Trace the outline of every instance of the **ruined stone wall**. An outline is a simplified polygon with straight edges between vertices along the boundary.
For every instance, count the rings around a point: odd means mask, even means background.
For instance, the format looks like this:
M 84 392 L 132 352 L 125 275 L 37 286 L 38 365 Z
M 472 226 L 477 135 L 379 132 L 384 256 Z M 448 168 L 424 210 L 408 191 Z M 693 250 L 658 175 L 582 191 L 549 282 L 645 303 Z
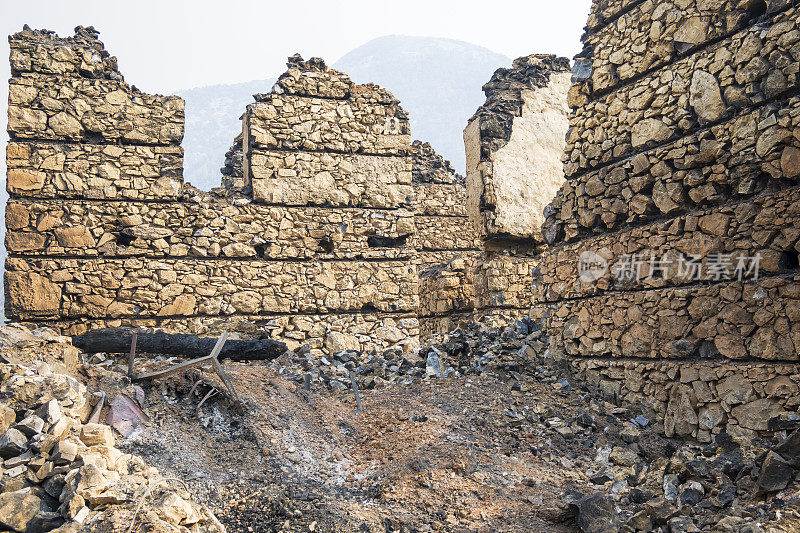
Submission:
M 569 60 L 543 54 L 518 58 L 510 69 L 499 68 L 484 88 L 487 98 L 470 121 L 464 132 L 467 166 L 464 203 L 460 205 L 478 236 L 476 251 L 446 260 L 421 272 L 420 284 L 421 304 L 421 327 L 423 335 L 450 330 L 464 322 L 477 321 L 497 323 L 530 315 L 533 298 L 532 283 L 537 261 L 535 256 L 543 243 L 538 229 L 543 219 L 542 210 L 555 194 L 564 179 L 561 160 L 567 123 L 567 92 L 569 88 Z M 417 230 L 423 232 L 424 222 L 417 217 Z
M 537 310 L 546 315 L 552 350 L 562 352 L 577 371 L 623 402 L 648 404 L 665 419 L 667 435 L 692 436 L 706 442 L 723 429 L 743 435 L 766 429 L 767 419 L 784 409 L 796 409 L 800 381 L 796 369 L 800 347 L 800 308 L 798 183 L 800 176 L 800 109 L 798 105 L 800 42 L 797 7 L 790 2 L 624 1 L 596 1 L 583 39 L 587 47 L 577 59 L 568 100 L 572 109 L 565 158 L 566 182 L 547 211 L 541 234 L 551 246 L 542 254 L 536 284 Z M 758 279 L 752 269 L 758 262 Z
M 552 200 L 563 181 L 562 157 L 568 112 L 566 97 L 570 84 L 569 59 L 548 55 L 531 55 L 516 59 L 511 69 L 499 68 L 483 88 L 487 98 L 469 122 L 464 132 L 467 167 L 468 212 L 488 239 L 539 239 L 543 208 Z
M 374 328 L 350 327 L 318 339 L 308 338 L 313 348 L 342 349 L 384 348 L 398 342 L 415 344 L 418 334 L 416 315 L 418 306 L 417 273 L 413 263 L 415 251 L 411 148 L 407 115 L 389 92 L 374 85 L 355 85 L 345 74 L 329 69 L 321 59 L 304 60 L 294 55 L 271 93 L 255 95 L 256 102 L 248 106 L 243 118 L 243 185 L 250 188 L 254 202 L 285 210 L 285 216 L 309 222 L 323 213 L 327 223 L 309 230 L 309 242 L 318 252 L 301 263 L 315 270 L 309 278 L 309 292 L 292 291 L 295 304 L 321 319 L 330 314 L 353 317 L 357 324 L 374 323 Z M 317 282 L 330 274 L 329 283 L 337 289 L 332 295 Z M 286 264 L 282 275 L 296 277 L 292 267 Z
M 413 197 L 407 117 L 395 99 L 380 87 L 355 85 L 343 74 L 328 69 L 321 60 L 290 59 L 289 69 L 271 94 L 262 95 L 246 110 L 241 146 L 229 152 L 225 186 L 209 194 L 182 183 L 183 102 L 179 98 L 146 95 L 125 84 L 94 30 L 78 28 L 74 37 L 60 38 L 49 32 L 22 31 L 11 38 L 8 169 L 6 312 L 11 319 L 48 324 L 76 334 L 90 327 L 134 324 L 209 333 L 230 327 L 258 335 L 268 332 L 296 347 L 307 341 L 317 351 L 414 346 L 418 334 Z
M 453 329 L 452 323 L 439 324 L 456 312 L 468 312 L 474 309 L 475 301 L 472 273 L 475 258 L 480 254 L 483 245 L 476 227 L 468 217 L 466 210 L 466 188 L 464 178 L 453 169 L 450 163 L 437 154 L 428 143 L 416 141 L 412 144 L 413 159 L 413 181 L 415 196 L 415 213 L 417 260 L 420 305 L 419 310 L 421 333 L 423 338 L 442 329 Z
M 432 265 L 446 262 L 457 257 L 473 257 L 481 250 L 482 244 L 475 226 L 467 217 L 466 206 L 466 190 L 464 178 L 455 171 L 449 162 L 436 153 L 429 143 L 414 141 L 412 145 L 412 180 L 415 199 L 414 205 L 416 232 L 416 248 L 419 253 L 419 264 L 421 271 Z

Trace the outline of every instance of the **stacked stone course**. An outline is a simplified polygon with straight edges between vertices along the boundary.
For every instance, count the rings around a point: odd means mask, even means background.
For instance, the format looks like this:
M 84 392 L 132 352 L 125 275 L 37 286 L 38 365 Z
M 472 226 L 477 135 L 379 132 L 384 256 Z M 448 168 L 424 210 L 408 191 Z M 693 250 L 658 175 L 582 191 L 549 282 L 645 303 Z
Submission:
M 9 112 L 8 178 L 6 291 L 7 315 L 16 320 L 50 324 L 72 334 L 98 326 L 141 325 L 208 333 L 230 328 L 277 337 L 296 347 L 307 341 L 315 351 L 415 346 L 418 335 L 413 196 L 407 116 L 390 93 L 375 86 L 358 86 L 317 59 L 306 62 L 295 56 L 271 93 L 257 96 L 243 117 L 243 133 L 227 156 L 224 187 L 207 194 L 182 183 L 183 102 L 180 98 L 146 95 L 126 85 L 93 29 L 78 28 L 72 38 L 26 29 L 10 38 L 12 70 Z
M 445 160 L 433 150 L 429 143 L 414 141 L 412 145 L 412 180 L 415 198 L 414 206 L 416 231 L 416 244 L 421 269 L 437 264 L 445 263 L 457 257 L 474 257 L 482 247 L 477 230 L 467 217 L 465 204 L 466 192 L 464 178 L 453 169 L 449 161 Z
M 796 7 L 789 2 L 661 1 L 651 2 L 595 1 L 583 41 L 587 46 L 577 59 L 568 100 L 572 108 L 565 158 L 566 182 L 545 213 L 542 235 L 551 246 L 541 255 L 535 286 L 538 312 L 544 314 L 553 352 L 563 354 L 576 371 L 622 402 L 647 403 L 664 418 L 666 435 L 692 436 L 706 443 L 722 430 L 746 436 L 766 429 L 767 419 L 785 409 L 796 409 L 798 394 L 797 360 L 800 349 L 800 310 L 798 178 L 800 174 L 800 129 L 797 93 L 800 32 Z M 605 261 L 607 268 L 580 277 L 578 259 L 589 252 Z M 740 281 L 734 270 L 738 261 L 759 256 L 758 280 L 752 271 Z M 700 276 L 681 277 L 677 264 L 689 257 L 700 265 Z M 625 277 L 619 273 L 637 253 L 641 267 Z M 711 276 L 719 257 L 729 258 L 722 275 Z

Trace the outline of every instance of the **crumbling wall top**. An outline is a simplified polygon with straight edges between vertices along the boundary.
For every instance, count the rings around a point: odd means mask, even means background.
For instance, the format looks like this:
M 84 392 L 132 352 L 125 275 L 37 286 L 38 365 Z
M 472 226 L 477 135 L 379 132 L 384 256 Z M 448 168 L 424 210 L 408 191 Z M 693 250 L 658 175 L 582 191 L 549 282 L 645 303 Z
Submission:
M 288 57 L 287 64 L 287 71 L 282 74 L 269 93 L 254 94 L 255 101 L 260 102 L 269 101 L 273 95 L 280 94 L 342 100 L 356 98 L 366 103 L 399 104 L 399 100 L 394 97 L 389 91 L 375 84 L 356 85 L 348 75 L 327 66 L 322 58 L 314 57 L 305 61 L 299 53 Z
M 428 183 L 449 184 L 459 184 L 464 187 L 465 181 L 464 177 L 457 173 L 448 160 L 446 160 L 433 149 L 430 143 L 416 140 L 412 142 L 411 153 L 414 163 L 412 170 L 412 180 L 414 184 Z
M 74 36 L 60 37 L 53 31 L 45 30 L 33 30 L 26 24 L 22 31 L 9 36 L 10 54 L 10 64 L 13 76 L 33 72 L 61 75 L 74 75 L 89 78 L 106 79 L 124 81 L 122 74 L 118 70 L 117 59 L 106 51 L 103 43 L 99 39 L 99 32 L 93 27 L 76 26 Z

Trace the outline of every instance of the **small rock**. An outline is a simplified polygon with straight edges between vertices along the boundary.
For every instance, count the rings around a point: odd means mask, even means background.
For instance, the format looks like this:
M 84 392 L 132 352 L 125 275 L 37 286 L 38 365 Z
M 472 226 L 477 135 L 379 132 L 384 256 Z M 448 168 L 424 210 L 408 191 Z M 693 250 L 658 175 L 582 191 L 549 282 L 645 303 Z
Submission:
M 27 449 L 28 440 L 22 432 L 14 428 L 9 428 L 0 438 L 0 458 L 6 459 L 20 455 Z
M 675 515 L 677 511 L 674 505 L 673 505 L 664 498 L 659 497 L 647 502 L 646 505 L 651 517 L 656 524 L 665 524 L 669 518 Z
M 675 517 L 669 520 L 670 533 L 694 533 L 700 531 L 695 525 L 691 517 L 687 516 L 682 516 L 678 517 Z
M 678 490 L 679 480 L 677 475 L 673 474 L 669 474 L 664 477 L 663 484 L 664 497 L 667 501 L 671 502 L 675 502 L 678 497 Z
M 12 427 L 24 433 L 27 437 L 31 437 L 43 431 L 45 422 L 41 417 L 34 415 L 30 415 Z
M 11 468 L 15 467 L 19 465 L 27 464 L 33 457 L 33 453 L 29 450 L 18 456 L 7 459 L 2 465 L 6 468 Z
M 628 520 L 627 525 L 631 527 L 636 530 L 643 531 L 653 531 L 653 526 L 652 521 L 649 514 L 647 510 L 642 510 L 635 514 Z
M 609 457 L 610 461 L 615 464 L 621 466 L 633 466 L 637 462 L 639 458 L 637 453 L 630 449 L 622 446 L 618 446 L 613 448 Z
M 85 501 L 82 496 L 73 493 L 70 498 L 64 500 L 59 508 L 59 511 L 62 517 L 69 520 L 73 520 L 78 513 L 85 505 Z
M 63 415 L 60 405 L 56 399 L 52 399 L 40 407 L 37 413 L 45 422 L 47 425 L 51 426 L 60 421 Z
M 576 422 L 580 425 L 584 427 L 588 427 L 593 428 L 597 426 L 596 419 L 592 415 L 581 409 L 576 417 Z
M 760 491 L 765 492 L 774 492 L 782 490 L 787 487 L 794 476 L 794 473 L 788 463 L 779 455 L 771 450 L 763 462 L 758 480 L 758 486 Z
M 693 506 L 700 502 L 706 494 L 702 484 L 696 481 L 689 481 L 681 487 L 680 496 L 680 503 L 683 505 Z
M 426 368 L 426 375 L 431 376 L 440 377 L 444 376 L 439 358 L 435 353 L 431 352 L 427 355 Z
M 614 477 L 609 472 L 604 470 L 593 475 L 589 478 L 592 483 L 596 485 L 603 485 L 609 481 L 613 481 Z
M 23 532 L 28 531 L 38 531 L 37 516 L 43 508 L 43 503 L 41 499 L 30 492 L 30 490 L 23 489 L 18 491 L 0 494 L 0 525 L 15 531 Z
M 10 426 L 14 423 L 16 416 L 15 412 L 11 408 L 4 404 L 0 404 L 0 433 L 5 433 Z
M 795 468 L 800 468 L 800 428 L 789 435 L 784 441 L 774 448 L 774 451 L 778 454 Z
M 110 427 L 104 424 L 88 423 L 81 428 L 80 438 L 82 442 L 88 446 L 101 445 L 110 447 L 114 447 L 114 438 Z
M 638 429 L 632 425 L 626 425 L 620 433 L 620 436 L 624 442 L 631 444 L 639 440 L 640 433 Z
M 25 464 L 21 464 L 15 466 L 8 469 L 4 472 L 9 478 L 14 478 L 23 474 L 24 474 L 27 469 Z
M 579 526 L 584 533 L 600 533 L 607 530 L 617 519 L 617 515 L 614 503 L 610 496 L 600 493 L 585 497 L 578 502 L 578 517 L 577 521 Z
M 653 499 L 654 495 L 650 492 L 638 488 L 634 488 L 630 490 L 629 495 L 628 495 L 631 502 L 638 504 L 642 504 L 647 502 Z
M 68 464 L 73 462 L 76 459 L 78 451 L 78 445 L 74 442 L 66 440 L 63 441 L 59 441 L 53 450 L 52 457 L 53 462 L 58 465 Z

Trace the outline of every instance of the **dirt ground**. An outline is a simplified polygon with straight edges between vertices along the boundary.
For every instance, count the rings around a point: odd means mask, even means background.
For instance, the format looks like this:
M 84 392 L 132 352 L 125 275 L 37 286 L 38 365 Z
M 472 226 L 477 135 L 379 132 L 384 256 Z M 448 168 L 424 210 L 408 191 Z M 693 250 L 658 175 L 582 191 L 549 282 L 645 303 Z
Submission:
M 344 387 L 346 366 L 315 374 L 305 357 L 290 351 L 274 362 L 224 363 L 240 401 L 236 403 L 210 367 L 144 384 L 143 408 L 151 420 L 118 446 L 141 457 L 167 475 L 186 481 L 194 498 L 211 509 L 232 533 L 289 532 L 500 532 L 713 531 L 750 533 L 791 531 L 800 499 L 800 476 L 777 494 L 762 494 L 760 470 L 769 449 L 787 437 L 787 431 L 741 443 L 721 432 L 711 444 L 663 438 L 663 427 L 649 412 L 619 407 L 604 400 L 600 391 L 576 380 L 550 358 L 535 355 L 536 331 L 517 333 L 507 328 L 453 336 L 425 357 L 414 356 L 398 365 L 402 372 L 378 381 L 365 361 L 355 363 L 360 386 L 360 411 L 353 391 Z M 82 366 L 90 390 L 133 394 L 122 360 L 107 359 Z M 172 362 L 142 354 L 137 372 L 147 372 L 166 367 Z M 763 529 L 762 524 L 781 520 L 781 529 Z M 306 389 L 304 375 L 314 376 Z
M 558 532 L 579 531 L 574 524 L 563 523 L 568 516 L 562 497 L 565 490 L 587 485 L 586 470 L 602 445 L 619 441 L 617 422 L 633 415 L 563 387 L 563 382 L 542 383 L 535 376 L 486 372 L 472 376 L 421 380 L 360 392 L 362 411 L 358 411 L 353 393 L 312 386 L 310 391 L 265 365 L 227 364 L 242 404 L 237 407 L 221 393 L 209 398 L 198 411 L 197 406 L 212 382 L 223 388 L 209 373 L 163 381 L 146 389 L 145 409 L 153 421 L 123 447 L 142 456 L 165 473 L 188 481 L 197 500 L 210 506 L 232 532 L 313 531 L 527 531 Z M 594 408 L 610 412 L 607 431 L 593 433 L 568 422 L 592 401 Z M 191 391 L 196 377 L 205 381 Z

